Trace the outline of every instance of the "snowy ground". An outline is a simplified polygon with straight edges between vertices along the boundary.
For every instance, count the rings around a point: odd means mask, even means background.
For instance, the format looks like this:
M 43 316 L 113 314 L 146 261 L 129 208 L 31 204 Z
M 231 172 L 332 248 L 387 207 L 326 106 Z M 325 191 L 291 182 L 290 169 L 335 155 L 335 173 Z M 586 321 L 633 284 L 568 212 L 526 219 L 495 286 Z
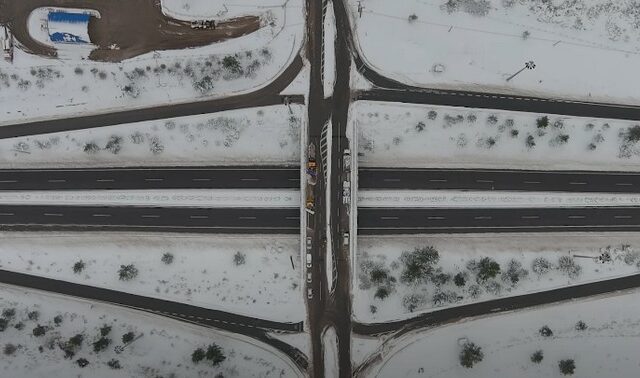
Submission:
M 632 274 L 640 273 L 640 236 L 632 233 L 611 234 L 575 233 L 571 234 L 488 234 L 380 237 L 360 237 L 358 243 L 356 281 L 354 285 L 354 317 L 360 322 L 380 322 L 412 317 L 419 313 L 462 304 L 479 302 L 504 297 L 541 291 Z M 433 273 L 421 280 L 409 282 L 403 278 L 405 267 L 403 253 L 431 246 L 439 252 L 439 261 L 433 264 Z M 493 277 L 480 278 L 470 261 L 478 262 L 484 257 L 489 257 L 500 265 L 500 271 Z M 578 256 L 599 257 L 605 250 L 610 253 L 612 261 L 604 263 Z M 386 290 L 389 296 L 382 299 L 375 297 L 381 289 Z M 457 273 L 464 278 L 460 285 L 455 280 Z M 567 259 L 568 264 L 560 266 L 560 258 Z M 541 257 L 547 261 L 535 260 Z M 516 265 L 510 266 L 512 259 Z
M 580 118 L 518 112 L 493 111 L 463 108 L 396 104 L 359 101 L 351 109 L 351 118 L 359 139 L 360 164 L 364 166 L 456 167 L 461 168 L 496 168 L 558 170 L 564 169 L 636 171 L 640 169 L 640 145 L 634 133 L 628 131 L 635 130 L 636 123 L 626 121 Z M 538 119 L 544 125 L 544 116 L 548 117 L 548 125 L 538 127 Z
M 362 17 L 358 17 L 357 0 L 350 0 L 352 22 L 355 26 L 354 38 L 364 57 L 374 69 L 385 75 L 407 83 L 435 87 L 537 94 L 542 96 L 567 97 L 592 100 L 640 103 L 640 90 L 631 78 L 636 76 L 636 68 L 640 62 L 640 8 L 635 0 L 451 0 L 412 0 L 406 1 L 370 0 L 362 1 L 363 10 Z M 524 66 L 526 61 L 533 61 L 536 66 L 507 83 L 507 78 Z M 455 5 L 449 9 L 444 3 Z
M 334 328 L 328 328 L 325 332 L 322 339 L 323 343 L 324 353 L 324 369 L 326 378 L 339 378 L 338 356 L 337 341 L 337 336 Z
M 304 106 L 291 105 L 290 110 L 285 106 L 275 106 L 228 111 L 210 114 L 155 121 L 150 121 L 74 131 L 5 139 L 0 140 L 0 168 L 84 167 L 164 165 L 243 165 L 300 164 L 300 130 L 303 125 Z
M 65 50 L 64 59 L 53 60 L 31 55 L 16 48 L 13 65 L 0 60 L 0 101 L 3 105 L 0 115 L 0 124 L 20 122 L 43 118 L 70 116 L 172 103 L 194 101 L 244 92 L 250 92 L 266 85 L 291 63 L 300 48 L 303 38 L 303 8 L 301 0 L 289 0 L 286 7 L 275 7 L 267 9 L 272 23 L 251 34 L 232 40 L 192 49 L 161 51 L 143 55 L 120 63 L 98 63 L 71 56 L 74 51 Z M 224 68 L 221 60 L 228 56 L 235 56 L 239 63 L 240 70 Z M 87 49 L 82 48 L 76 50 L 75 55 L 87 54 Z M 207 6 L 218 7 L 220 3 L 208 2 Z M 36 19 L 33 27 L 40 28 Z
M 124 233 L 1 233 L 0 265 L 2 269 L 20 272 L 186 303 L 208 308 L 256 316 L 277 321 L 299 321 L 305 318 L 305 310 L 301 288 L 301 264 L 298 238 L 279 236 L 188 236 L 172 234 L 156 235 Z M 139 270 L 138 276 L 130 281 L 119 280 L 118 273 L 120 265 L 134 264 Z M 85 263 L 85 269 L 79 273 L 73 273 L 73 265 L 80 260 Z M 173 254 L 173 263 L 167 264 L 161 260 L 165 253 Z M 295 263 L 293 270 L 290 258 Z
M 0 375 L 7 377 L 40 377 L 57 378 L 80 377 L 213 377 L 221 374 L 226 377 L 252 377 L 299 376 L 299 372 L 286 357 L 265 345 L 256 343 L 240 336 L 195 326 L 140 312 L 107 305 L 7 286 L 0 286 L 0 305 L 4 311 L 13 308 L 17 311 L 2 335 L 3 358 L 0 362 Z M 204 361 L 194 365 L 190 356 L 196 348 L 205 348 L 213 342 L 221 347 L 227 359 L 218 367 L 212 367 Z M 58 342 L 66 342 L 76 334 L 84 334 L 84 340 L 72 359 L 65 359 L 63 351 L 58 347 Z M 112 327 L 108 337 L 113 341 L 108 348 L 98 353 L 94 352 L 91 344 L 99 338 L 99 328 L 106 324 Z M 133 332 L 137 335 L 144 334 L 120 354 L 116 354 L 113 349 L 116 345 L 122 345 L 121 336 L 128 332 Z M 38 324 L 49 328 L 44 336 L 34 337 L 31 332 Z M 119 360 L 121 370 L 112 370 L 106 363 L 113 359 Z M 86 368 L 80 368 L 75 361 L 83 357 L 90 363 Z M 39 314 L 38 320 L 29 320 L 27 313 L 36 310 Z M 7 354 L 7 345 L 13 345 L 18 348 L 12 353 Z M 57 326 L 53 320 L 57 315 L 61 316 L 61 323 Z M 25 327 L 20 330 L 15 327 L 19 324 Z
M 336 22 L 333 7 L 328 5 L 324 20 L 323 29 L 323 45 L 324 49 L 323 54 L 323 86 L 324 86 L 323 90 L 325 98 L 331 97 L 333 94 L 333 89 L 335 82 L 336 71 L 335 48 L 335 41 L 337 37 L 336 32 Z
M 43 205 L 104 206 L 188 207 L 211 208 L 245 208 L 249 207 L 262 208 L 285 208 L 298 207 L 302 198 L 297 190 L 254 189 L 241 189 L 219 190 L 95 190 L 73 191 L 0 191 L 0 204 L 23 205 Z
M 164 14 L 176 19 L 185 20 L 202 20 L 237 17 L 244 15 L 251 14 L 256 8 L 260 10 L 282 7 L 290 2 L 290 0 L 271 0 L 259 5 L 253 0 L 234 0 L 233 3 L 215 2 L 208 0 L 161 0 L 162 9 Z
M 537 208 L 560 207 L 603 207 L 636 206 L 640 205 L 640 195 L 632 194 L 584 193 L 542 192 L 477 191 L 449 190 L 361 190 L 358 194 L 358 207 L 390 208 Z M 0 203 L 3 196 L 0 192 Z
M 394 345 L 382 364 L 369 371 L 369 377 L 440 377 L 507 378 L 562 377 L 558 366 L 559 360 L 574 359 L 576 367 L 574 376 L 589 378 L 612 377 L 635 377 L 640 367 L 637 356 L 640 340 L 638 315 L 640 300 L 640 292 L 636 290 L 612 295 L 526 310 L 471 320 L 423 332 L 410 334 L 400 340 L 390 342 Z M 458 338 L 465 338 L 481 347 L 485 358 L 472 368 L 468 369 L 461 366 L 457 357 L 460 351 Z M 543 360 L 538 364 L 531 362 L 530 355 L 538 350 L 543 350 Z M 553 337 L 542 337 L 538 331 L 545 324 L 553 331 Z M 575 327 L 580 319 L 588 327 L 581 331 Z

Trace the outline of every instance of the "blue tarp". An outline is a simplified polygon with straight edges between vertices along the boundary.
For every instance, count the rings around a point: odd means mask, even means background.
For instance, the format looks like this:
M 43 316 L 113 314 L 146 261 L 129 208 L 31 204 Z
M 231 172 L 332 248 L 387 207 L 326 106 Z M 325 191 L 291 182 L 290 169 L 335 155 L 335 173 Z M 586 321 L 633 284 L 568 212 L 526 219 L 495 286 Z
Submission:
M 55 12 L 50 12 L 48 15 L 48 21 L 51 22 L 76 23 L 89 23 L 90 14 L 80 13 L 70 13 L 57 11 Z
M 80 37 L 69 33 L 65 33 L 55 32 L 57 33 L 50 34 L 50 39 L 52 42 L 71 43 L 87 43 L 89 42 L 84 40 Z

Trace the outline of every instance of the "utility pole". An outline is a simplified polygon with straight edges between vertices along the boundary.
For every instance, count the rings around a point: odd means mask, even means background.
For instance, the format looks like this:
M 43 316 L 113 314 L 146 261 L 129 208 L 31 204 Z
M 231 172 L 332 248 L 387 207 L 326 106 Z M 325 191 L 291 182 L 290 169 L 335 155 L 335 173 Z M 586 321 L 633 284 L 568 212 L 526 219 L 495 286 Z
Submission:
M 532 61 L 528 61 L 523 65 L 525 66 L 505 80 L 508 82 L 509 81 L 518 75 L 522 72 L 527 69 L 531 70 L 535 69 L 536 66 L 534 62 Z

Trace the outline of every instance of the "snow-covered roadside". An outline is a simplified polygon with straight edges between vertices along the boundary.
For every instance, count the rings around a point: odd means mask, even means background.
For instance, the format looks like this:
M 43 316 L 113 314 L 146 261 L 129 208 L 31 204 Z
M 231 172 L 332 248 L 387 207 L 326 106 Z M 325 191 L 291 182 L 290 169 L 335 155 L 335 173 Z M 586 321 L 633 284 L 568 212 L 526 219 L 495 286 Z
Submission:
M 303 40 L 303 5 L 301 0 L 289 0 L 286 7 L 277 7 L 269 10 L 273 23 L 251 34 L 231 40 L 193 49 L 157 51 L 118 63 L 101 63 L 84 60 L 52 60 L 28 54 L 16 48 L 13 65 L 0 60 L 0 101 L 4 106 L 0 118 L 0 124 L 11 123 L 112 111 L 210 99 L 254 91 L 267 85 L 289 66 L 299 51 Z
M 4 139 L 0 140 L 0 168 L 85 167 L 164 165 L 240 165 L 299 164 L 300 158 L 299 144 L 301 128 L 305 125 L 304 107 L 295 104 L 288 107 L 283 105 L 245 109 L 156 121 L 149 121 L 74 131 Z
M 357 261 L 357 284 L 354 288 L 353 315 L 360 322 L 380 322 L 412 317 L 420 313 L 458 305 L 547 290 L 633 274 L 640 272 L 640 237 L 634 233 L 607 234 L 587 233 L 566 234 L 487 234 L 384 237 L 360 237 L 358 242 Z M 605 252 L 609 253 L 611 261 L 603 262 L 592 259 L 602 256 Z
M 289 359 L 268 346 L 242 336 L 195 326 L 149 314 L 108 305 L 3 285 L 0 288 L 0 305 L 5 311 L 14 308 L 15 312 L 3 334 L 3 347 L 4 353 L 0 366 L 3 376 L 12 377 L 119 377 L 184 376 L 213 377 L 217 375 L 250 377 L 285 376 L 300 376 L 299 372 Z M 194 365 L 190 356 L 196 348 L 206 348 L 213 343 L 221 347 L 226 358 L 217 368 L 204 361 Z M 64 353 L 58 346 L 58 342 L 65 343 L 76 334 L 82 334 L 84 338 L 79 347 L 75 348 L 75 356 L 68 360 L 63 358 Z M 107 337 L 112 340 L 108 348 L 96 353 L 91 344 L 100 337 L 99 329 L 105 325 L 112 326 Z M 142 336 L 131 344 L 120 354 L 115 354 L 113 346 L 122 345 L 121 338 L 127 331 Z M 48 328 L 44 336 L 34 337 L 31 331 L 39 324 Z M 76 362 L 81 358 L 86 359 L 90 364 L 82 369 Z M 121 369 L 110 368 L 107 363 L 116 359 Z M 38 312 L 37 319 L 29 319 L 28 312 Z M 17 348 L 9 354 L 7 345 L 12 345 Z M 53 319 L 60 316 L 58 325 Z
M 360 164 L 364 166 L 415 167 L 488 168 L 559 170 L 563 169 L 621 171 L 640 171 L 640 127 L 637 122 L 560 116 L 519 112 L 481 110 L 477 109 L 358 101 L 352 107 L 350 116 L 356 127 L 359 143 Z
M 510 192 L 438 190 L 361 190 L 358 194 L 358 207 L 390 208 L 525 208 L 566 207 L 597 207 L 640 206 L 640 195 L 634 194 L 584 193 L 544 192 Z
M 21 205 L 68 205 L 79 206 L 83 205 L 92 206 L 135 206 L 168 207 L 231 208 L 285 208 L 298 207 L 300 203 L 300 193 L 296 190 L 257 189 L 203 190 L 96 190 L 74 191 L 38 191 L 8 192 L 0 191 L 0 204 Z
M 475 319 L 470 319 L 454 324 L 426 331 L 410 333 L 400 339 L 391 341 L 386 348 L 382 363 L 369 370 L 367 376 L 376 377 L 435 377 L 511 378 L 563 377 L 559 369 L 559 360 L 571 359 L 575 361 L 575 376 L 587 378 L 615 377 L 633 377 L 637 375 L 638 367 L 637 352 L 640 347 L 640 340 L 638 314 L 640 310 L 640 291 L 636 290 L 587 299 Z M 484 359 L 470 368 L 460 366 L 459 356 L 460 350 L 459 341 L 465 339 L 480 346 Z M 538 330 L 546 324 L 553 332 L 552 337 L 542 337 Z M 532 353 L 542 350 L 543 358 L 539 364 L 531 361 Z M 587 329 L 579 330 L 578 321 L 583 321 Z
M 324 49 L 323 54 L 324 63 L 323 78 L 324 94 L 325 98 L 332 96 L 336 73 L 335 47 L 336 31 L 336 23 L 333 6 L 328 4 L 323 25 L 323 45 Z
M 300 286 L 302 264 L 299 253 L 299 241 L 297 237 L 274 236 L 260 236 L 190 235 L 170 234 L 154 235 L 130 233 L 91 233 L 0 233 L 0 267 L 4 269 L 159 298 L 188 303 L 208 308 L 232 312 L 279 321 L 299 321 L 305 318 L 305 310 Z M 132 264 L 139 270 L 137 276 L 130 280 L 119 280 L 120 266 Z M 74 264 L 81 260 L 85 265 L 78 273 L 74 273 Z M 171 254 L 171 262 L 162 261 L 165 254 Z
M 255 9 L 259 10 L 282 7 L 286 6 L 290 0 L 270 0 L 268 3 L 257 5 L 254 0 L 234 0 L 234 2 L 229 4 L 221 2 L 213 2 L 209 0 L 161 0 L 162 11 L 166 15 L 173 18 L 181 20 L 204 20 L 224 18 L 226 19 L 251 14 Z
M 326 378 L 339 378 L 338 358 L 338 354 L 337 345 L 338 339 L 334 328 L 330 326 L 324 333 L 322 339 L 323 343 L 322 343 L 324 354 L 324 372 Z
M 628 103 L 640 103 L 640 93 L 633 80 L 640 58 L 640 34 L 637 27 L 638 20 L 637 3 L 627 0 L 560 0 L 551 2 L 546 0 L 431 1 L 413 0 L 398 2 L 383 0 L 362 1 L 362 18 L 358 14 L 358 0 L 350 0 L 349 8 L 355 43 L 367 63 L 381 74 L 409 84 L 431 87 L 532 94 L 547 97 L 558 97 Z M 535 62 L 535 69 L 527 70 L 509 82 L 505 79 L 523 67 L 527 61 Z

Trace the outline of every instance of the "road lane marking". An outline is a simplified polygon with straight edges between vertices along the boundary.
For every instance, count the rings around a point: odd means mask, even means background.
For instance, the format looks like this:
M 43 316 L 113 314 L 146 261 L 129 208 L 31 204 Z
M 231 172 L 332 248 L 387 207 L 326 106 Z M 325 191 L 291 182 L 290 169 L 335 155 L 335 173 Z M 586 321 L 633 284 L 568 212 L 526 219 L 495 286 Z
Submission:
M 140 217 L 145 218 L 158 218 L 161 216 L 159 215 L 143 215 Z
M 192 181 L 197 182 L 204 181 L 202 182 L 207 181 L 211 181 L 211 179 L 209 178 L 193 178 Z
M 521 219 L 539 219 L 539 216 L 521 216 Z
M 50 180 L 46 180 L 50 183 L 63 183 L 67 181 L 64 179 L 48 179 Z
M 401 180 L 399 179 L 396 178 L 392 179 L 384 179 L 385 182 L 398 182 Z
M 430 179 L 429 182 L 447 182 L 447 180 L 443 179 Z
M 380 219 L 385 220 L 398 220 L 399 218 L 397 217 L 383 216 L 384 217 L 380 217 Z
M 254 220 L 257 218 L 253 216 L 242 216 L 240 217 L 239 218 L 239 219 L 244 220 Z
M 586 216 L 578 215 L 571 215 L 567 217 L 570 219 L 582 219 L 586 218 Z
M 617 183 L 614 185 L 619 186 L 633 186 L 633 184 L 631 183 Z
M 480 179 L 475 181 L 478 183 L 494 183 L 494 181 L 492 180 L 482 180 Z
M 585 185 L 588 183 L 584 182 L 571 182 L 568 184 L 573 185 Z
M 536 181 L 524 181 L 524 184 L 539 184 L 542 182 Z
M 146 178 L 143 180 L 153 182 L 163 181 L 165 179 L 161 178 Z
M 45 213 L 42 215 L 47 216 L 52 216 L 61 217 L 64 215 L 60 213 Z
M 202 215 L 193 215 L 189 217 L 192 219 L 208 219 L 209 217 L 210 216 Z
M 260 181 L 260 179 L 258 178 L 241 178 L 241 181 Z
M 0 180 L 0 183 L 15 183 L 19 181 L 16 180 Z
M 96 179 L 96 182 L 113 182 L 116 180 L 112 179 Z
M 475 220 L 489 220 L 493 218 L 489 216 L 477 216 L 479 217 L 474 217 Z
M 94 214 L 91 216 L 96 217 L 111 217 L 111 215 L 109 214 Z
M 429 220 L 444 220 L 445 218 L 446 217 L 436 216 L 430 216 L 426 218 Z
M 614 216 L 614 218 L 619 219 L 628 219 L 632 218 L 632 216 L 626 215 L 618 215 Z
M 12 213 L 0 213 L 0 216 L 13 216 L 16 214 Z
M 298 220 L 301 218 L 299 217 L 287 217 L 284 219 L 291 220 Z

